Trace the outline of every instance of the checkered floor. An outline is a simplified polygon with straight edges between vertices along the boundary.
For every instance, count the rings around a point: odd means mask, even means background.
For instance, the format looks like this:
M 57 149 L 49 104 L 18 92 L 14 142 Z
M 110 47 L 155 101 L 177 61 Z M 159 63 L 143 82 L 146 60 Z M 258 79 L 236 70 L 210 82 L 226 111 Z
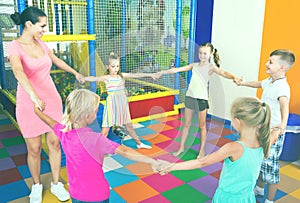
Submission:
M 164 176 L 151 173 L 151 169 L 148 165 L 134 162 L 117 155 L 105 157 L 104 169 L 105 175 L 109 182 L 111 187 L 111 193 L 110 202 L 115 203 L 127 202 L 132 203 L 140 202 L 147 203 L 164 203 L 173 202 L 198 203 L 210 202 L 218 184 L 218 180 L 222 166 L 221 162 L 204 168 L 187 171 L 176 171 Z M 29 202 L 28 195 L 29 195 L 32 182 L 26 161 L 26 147 L 23 138 L 9 120 L 2 113 L 0 116 L 0 203 L 9 202 L 20 203 Z M 136 132 L 144 141 L 152 144 L 153 149 L 149 150 L 142 149 L 138 149 L 138 151 L 149 156 L 170 161 L 180 161 L 193 159 L 197 156 L 200 142 L 196 116 L 193 121 L 193 125 L 190 130 L 187 142 L 187 147 L 186 152 L 178 159 L 171 154 L 177 149 L 182 123 L 182 114 L 140 123 L 135 125 Z M 300 203 L 300 172 L 299 161 L 291 163 L 281 162 L 281 180 L 276 197 L 278 203 Z M 228 122 L 215 119 L 207 118 L 208 134 L 208 140 L 206 146 L 206 153 L 210 153 L 216 150 L 225 143 L 230 142 L 237 139 L 237 136 Z M 44 150 L 42 154 L 41 175 L 41 181 L 44 185 L 43 200 L 44 203 L 54 203 L 59 202 L 51 193 L 49 189 L 51 179 L 49 163 L 47 159 L 47 155 Z M 61 179 L 67 189 L 67 184 L 68 180 L 64 162 L 62 162 Z M 127 138 L 123 144 L 136 148 L 133 140 Z M 263 198 L 259 198 L 256 202 L 262 202 Z

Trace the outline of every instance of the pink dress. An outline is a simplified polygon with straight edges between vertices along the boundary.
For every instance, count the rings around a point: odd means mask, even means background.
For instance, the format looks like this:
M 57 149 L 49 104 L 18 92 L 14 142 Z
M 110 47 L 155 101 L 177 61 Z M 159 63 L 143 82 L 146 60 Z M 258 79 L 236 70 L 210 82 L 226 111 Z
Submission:
M 40 99 L 44 101 L 46 105 L 44 112 L 54 119 L 54 120 L 61 121 L 62 115 L 62 101 L 54 83 L 50 75 L 50 71 L 52 66 L 52 62 L 48 54 L 50 51 L 46 44 L 39 40 L 36 41 L 40 44 L 44 51 L 44 56 L 37 59 L 32 57 L 25 53 L 21 45 L 15 40 L 8 45 L 7 51 L 9 56 L 15 55 L 19 56 L 22 64 L 24 72 L 38 95 Z M 52 131 L 50 127 L 49 127 L 35 115 L 34 110 L 34 106 L 29 96 L 21 86 L 18 82 L 16 100 L 16 117 L 18 125 L 24 138 L 29 138 L 36 137 L 44 133 Z

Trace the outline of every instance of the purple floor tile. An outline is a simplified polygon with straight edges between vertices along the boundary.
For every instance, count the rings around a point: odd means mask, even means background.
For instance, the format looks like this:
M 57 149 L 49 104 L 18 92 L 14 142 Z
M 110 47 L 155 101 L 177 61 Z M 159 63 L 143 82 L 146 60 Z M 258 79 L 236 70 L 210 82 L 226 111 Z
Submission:
M 212 198 L 215 192 L 218 185 L 218 179 L 215 178 L 209 175 L 207 176 L 205 176 L 189 183 L 191 186 L 205 195 L 211 198 Z
M 221 136 L 209 131 L 207 133 L 207 140 L 211 140 L 216 139 L 221 137 Z
M 205 147 L 205 153 L 207 154 L 211 154 L 213 152 L 217 151 L 220 147 L 215 145 L 208 142 L 206 142 Z M 201 150 L 200 149 L 200 144 L 195 145 L 191 146 L 191 148 L 197 151 Z
M 182 162 L 183 161 L 179 158 L 171 154 L 163 154 L 163 155 L 155 157 L 155 159 L 159 159 L 168 161 L 172 163 L 178 162 Z
M 13 138 L 11 137 L 21 136 L 20 132 L 16 130 L 10 130 L 12 131 L 8 131 L 0 132 L 0 140 L 7 138 Z
M 212 165 L 201 168 L 201 170 L 207 172 L 205 173 L 211 174 L 218 171 L 222 169 L 223 164 L 220 162 L 213 164 Z
M 1 158 L 0 161 L 0 171 L 6 170 L 9 169 L 16 167 L 16 166 L 13 161 L 10 157 L 5 157 L 7 158 Z
M 14 156 L 27 153 L 27 151 L 26 144 L 19 144 L 21 145 L 17 145 L 11 146 L 6 148 L 10 156 Z
M 214 133 L 208 131 L 207 134 L 207 141 L 216 139 L 221 137 L 221 136 Z M 197 132 L 193 134 L 192 135 L 198 138 L 200 138 L 200 132 Z

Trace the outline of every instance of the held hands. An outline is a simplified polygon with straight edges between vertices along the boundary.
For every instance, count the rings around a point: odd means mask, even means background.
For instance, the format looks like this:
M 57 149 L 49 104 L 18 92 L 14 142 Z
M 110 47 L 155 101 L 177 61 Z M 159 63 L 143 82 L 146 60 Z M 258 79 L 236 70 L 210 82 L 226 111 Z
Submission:
M 237 86 L 242 86 L 243 84 L 243 77 L 239 78 L 234 78 L 233 81 Z
M 75 77 L 77 81 L 81 84 L 83 84 L 85 82 L 85 78 L 82 74 L 78 73 L 74 75 L 76 76 Z
M 44 111 L 46 105 L 45 102 L 43 102 L 40 98 L 36 96 L 32 96 L 31 99 L 35 107 L 39 109 L 40 111 Z
M 160 72 L 154 73 L 152 77 L 152 78 L 156 80 L 157 79 L 158 79 L 163 75 L 161 71 Z
M 156 72 L 158 73 L 155 73 L 151 75 L 152 79 L 156 80 L 160 78 L 162 74 L 160 72 Z
M 157 160 L 157 164 L 154 164 L 153 163 L 152 168 L 155 173 L 159 173 L 160 175 L 164 175 L 168 174 L 169 170 L 170 172 L 171 166 L 174 164 L 164 160 Z

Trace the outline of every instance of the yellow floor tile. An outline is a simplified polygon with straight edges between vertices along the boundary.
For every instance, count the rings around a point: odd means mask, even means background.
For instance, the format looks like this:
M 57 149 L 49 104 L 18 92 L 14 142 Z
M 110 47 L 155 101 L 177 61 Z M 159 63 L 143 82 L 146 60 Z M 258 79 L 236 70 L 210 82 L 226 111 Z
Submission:
M 300 181 L 300 167 L 293 164 L 291 164 L 281 167 L 280 171 L 281 173 L 297 180 Z
M 286 193 L 290 193 L 298 189 L 299 187 L 300 189 L 300 183 L 299 181 L 295 179 L 290 177 L 283 174 L 281 174 L 280 177 L 280 181 L 278 187 L 278 189 Z
M 300 201 L 300 200 L 288 195 L 286 196 L 285 196 L 276 201 L 276 203 L 299 203 Z
M 43 194 L 43 199 L 42 203 L 60 203 L 62 202 L 58 200 L 56 196 L 54 196 L 51 192 L 49 188 L 48 190 L 44 191 Z M 69 201 L 65 201 L 64 203 L 71 203 L 71 200 L 67 200 Z
M 289 195 L 294 197 L 298 199 L 298 202 L 300 202 L 300 188 L 291 193 Z

